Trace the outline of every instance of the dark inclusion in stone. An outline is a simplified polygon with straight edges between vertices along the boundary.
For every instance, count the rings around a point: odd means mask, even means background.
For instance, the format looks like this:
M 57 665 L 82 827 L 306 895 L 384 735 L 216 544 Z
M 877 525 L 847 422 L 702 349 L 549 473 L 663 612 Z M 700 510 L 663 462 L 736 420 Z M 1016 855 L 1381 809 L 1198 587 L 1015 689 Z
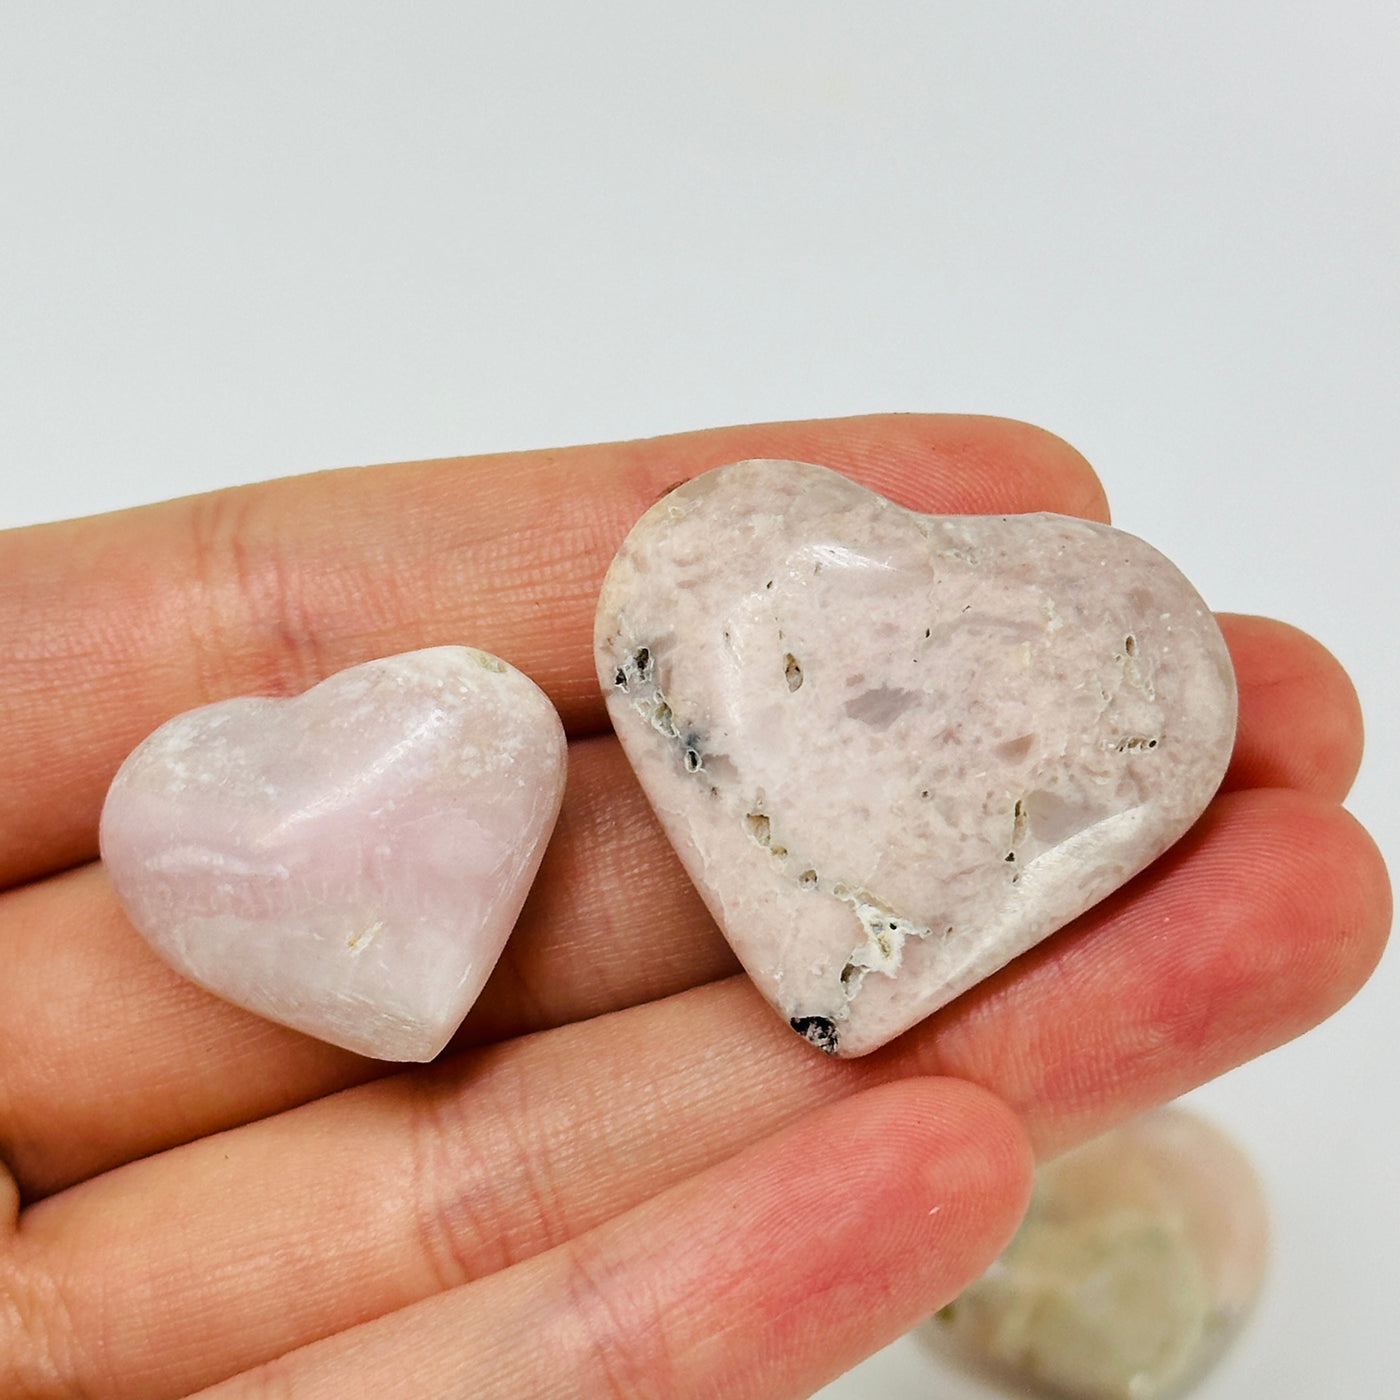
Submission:
M 634 681 L 645 684 L 652 679 L 653 664 L 650 649 L 644 646 L 637 649 L 625 659 L 622 665 L 616 668 L 614 676 L 614 685 L 625 692 L 629 690 L 630 684 Z
M 837 1049 L 838 1033 L 835 1023 L 828 1018 L 817 1016 L 794 1017 L 790 1021 L 790 1027 L 819 1049 L 830 1055 L 835 1054 Z

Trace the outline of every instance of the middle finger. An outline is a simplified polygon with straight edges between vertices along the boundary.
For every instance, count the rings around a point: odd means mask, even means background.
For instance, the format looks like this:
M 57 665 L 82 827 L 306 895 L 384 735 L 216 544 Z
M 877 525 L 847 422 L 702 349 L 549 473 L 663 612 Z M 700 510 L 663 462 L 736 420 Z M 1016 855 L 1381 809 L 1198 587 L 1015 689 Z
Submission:
M 185 983 L 154 957 L 120 914 L 100 867 L 88 867 L 0 897 L 0 955 L 8 974 L 0 986 L 0 1151 L 31 1200 L 120 1163 L 269 1114 L 386 1072 L 384 1067 L 260 1020 Z M 457 1040 L 458 1047 L 551 1027 L 677 992 L 732 972 L 737 965 L 685 878 L 613 739 L 602 736 L 571 745 L 571 774 L 558 829 L 506 954 Z M 1224 617 L 1221 621 L 1238 663 L 1241 697 L 1239 740 L 1227 787 L 1294 785 L 1327 797 L 1341 796 L 1354 768 L 1360 739 L 1353 695 L 1341 669 L 1314 641 L 1293 629 L 1261 619 Z

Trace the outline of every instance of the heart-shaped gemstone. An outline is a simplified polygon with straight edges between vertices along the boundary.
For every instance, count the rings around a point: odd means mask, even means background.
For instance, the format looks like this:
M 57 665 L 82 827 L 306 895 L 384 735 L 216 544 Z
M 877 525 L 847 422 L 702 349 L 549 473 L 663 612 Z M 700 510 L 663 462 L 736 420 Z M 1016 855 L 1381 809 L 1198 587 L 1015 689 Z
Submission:
M 446 1044 L 484 984 L 519 913 L 560 807 L 565 771 L 565 741 L 558 715 L 535 683 L 503 662 L 473 648 L 440 647 L 369 662 L 340 672 L 292 699 L 236 698 L 186 712 L 160 727 L 128 757 L 113 781 L 101 818 L 101 853 L 119 901 L 157 953 L 183 975 L 225 999 L 271 1019 L 360 1053 L 388 1060 L 430 1060 Z
M 911 513 L 820 466 L 753 460 L 710 471 L 669 493 L 638 521 L 613 562 L 601 592 L 595 638 L 597 665 L 614 725 L 643 786 L 694 882 L 755 983 L 791 1026 L 827 1052 L 858 1056 L 886 1042 L 1083 911 L 1153 860 L 1190 826 L 1219 786 L 1233 743 L 1236 692 L 1230 659 L 1211 613 L 1175 567 L 1141 540 L 1106 526 L 1050 514 L 945 518 Z

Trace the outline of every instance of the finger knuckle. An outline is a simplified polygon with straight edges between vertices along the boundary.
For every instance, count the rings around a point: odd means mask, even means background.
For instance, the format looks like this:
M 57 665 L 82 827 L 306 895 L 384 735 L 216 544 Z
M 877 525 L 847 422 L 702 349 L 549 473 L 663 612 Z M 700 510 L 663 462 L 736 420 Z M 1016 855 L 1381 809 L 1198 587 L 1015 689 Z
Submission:
M 567 1103 L 566 1087 L 551 1088 L 549 1067 L 536 1063 L 526 1069 L 509 1050 L 481 1052 L 419 1084 L 413 1102 L 410 1134 L 412 1198 L 419 1249 L 438 1289 L 453 1287 L 536 1255 L 575 1234 L 580 1225 L 560 1182 L 575 1144 L 566 1122 L 540 1109 L 541 1103 Z
M 211 699 L 226 692 L 228 675 L 246 676 L 262 693 L 287 694 L 301 691 L 324 675 L 319 636 L 307 598 L 307 581 L 293 551 L 282 542 L 276 521 L 260 507 L 256 488 L 243 488 L 193 497 L 186 503 L 189 563 L 188 618 L 190 653 L 195 658 L 201 690 Z
M 89 1392 L 80 1380 L 80 1367 L 72 1321 L 62 1293 L 53 1279 L 8 1260 L 0 1262 L 0 1395 L 7 1400 L 85 1400 Z
M 566 1282 L 574 1328 L 572 1361 L 583 1380 L 579 1392 L 606 1400 L 659 1400 L 678 1393 L 681 1381 L 667 1347 L 668 1332 L 664 1312 L 630 1270 L 625 1277 L 606 1263 L 606 1254 L 582 1241 L 568 1248 Z

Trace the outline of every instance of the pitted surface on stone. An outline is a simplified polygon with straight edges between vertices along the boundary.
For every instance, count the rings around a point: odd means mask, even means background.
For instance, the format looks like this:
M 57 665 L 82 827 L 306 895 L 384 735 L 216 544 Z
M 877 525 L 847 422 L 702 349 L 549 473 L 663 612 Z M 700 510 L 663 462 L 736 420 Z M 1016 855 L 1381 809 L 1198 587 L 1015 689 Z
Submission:
M 1156 857 L 1190 825 L 1220 783 L 1234 738 L 1235 690 L 1228 654 L 1210 612 L 1176 568 L 1142 541 L 1109 527 L 1053 515 L 931 518 L 906 511 L 820 466 L 759 460 L 713 470 L 657 502 L 630 533 L 604 581 L 595 636 L 599 676 L 618 735 L 682 860 L 751 976 L 782 1016 L 825 1050 L 858 1055 L 882 1044 L 1091 905 Z
M 236 698 L 188 712 L 163 725 L 132 753 L 115 777 L 102 815 L 101 852 L 115 891 L 135 926 L 173 968 L 216 994 L 267 1017 L 363 1054 L 394 1060 L 428 1060 L 444 1046 L 490 974 L 520 909 L 558 812 L 564 781 L 565 742 L 558 716 L 534 682 L 493 656 L 467 647 L 441 647 L 378 660 L 340 672 L 294 699 Z

